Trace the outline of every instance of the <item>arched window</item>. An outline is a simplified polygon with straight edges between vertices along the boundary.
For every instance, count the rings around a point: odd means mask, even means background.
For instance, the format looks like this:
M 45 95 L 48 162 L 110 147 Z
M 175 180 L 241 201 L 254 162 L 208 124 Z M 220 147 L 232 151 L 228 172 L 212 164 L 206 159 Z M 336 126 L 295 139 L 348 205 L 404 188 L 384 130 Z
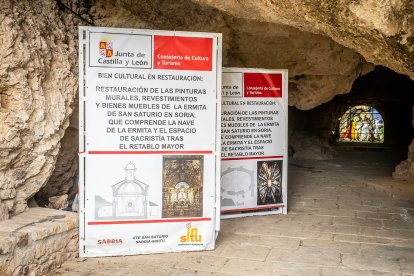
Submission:
M 384 122 L 382 117 L 378 111 L 374 108 L 370 106 L 362 105 L 358 105 L 349 108 L 342 116 L 339 120 L 339 142 L 347 142 L 370 143 L 384 143 Z

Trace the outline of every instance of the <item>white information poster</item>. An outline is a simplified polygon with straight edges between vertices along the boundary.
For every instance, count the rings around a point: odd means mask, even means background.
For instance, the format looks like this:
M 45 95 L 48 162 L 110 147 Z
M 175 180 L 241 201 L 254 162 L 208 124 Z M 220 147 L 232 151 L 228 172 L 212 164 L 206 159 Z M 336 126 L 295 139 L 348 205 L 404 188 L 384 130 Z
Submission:
M 283 213 L 287 213 L 287 128 L 288 106 L 288 75 L 287 70 L 276 70 L 233 68 L 223 68 L 222 86 L 221 139 L 221 210 L 223 218 Z
M 211 250 L 215 248 L 215 240 L 219 227 L 220 210 L 219 193 L 220 170 L 221 34 L 158 31 L 108 28 L 79 27 L 79 53 L 80 159 L 80 257 L 126 255 L 148 253 Z

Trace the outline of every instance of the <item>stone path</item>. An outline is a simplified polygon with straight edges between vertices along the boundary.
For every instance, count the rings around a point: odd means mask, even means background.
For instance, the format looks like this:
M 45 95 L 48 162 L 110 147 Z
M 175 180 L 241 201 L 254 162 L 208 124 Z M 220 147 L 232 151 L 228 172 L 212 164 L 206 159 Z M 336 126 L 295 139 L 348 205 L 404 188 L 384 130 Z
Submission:
M 389 169 L 385 164 L 353 161 L 349 159 L 329 162 L 292 162 L 289 168 L 289 214 L 285 216 L 281 215 L 223 220 L 216 251 L 175 254 L 162 254 L 107 258 L 77 259 L 66 263 L 55 273 L 59 275 L 296 275 L 414 275 L 414 196 L 409 199 L 395 199 L 383 191 L 384 187 L 398 187 L 404 184 L 391 180 Z

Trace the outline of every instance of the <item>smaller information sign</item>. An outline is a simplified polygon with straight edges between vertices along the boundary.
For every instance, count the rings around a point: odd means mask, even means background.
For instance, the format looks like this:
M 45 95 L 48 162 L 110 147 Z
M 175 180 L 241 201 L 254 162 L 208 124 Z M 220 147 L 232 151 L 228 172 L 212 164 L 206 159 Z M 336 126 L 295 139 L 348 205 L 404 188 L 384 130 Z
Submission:
M 224 68 L 222 80 L 221 147 L 221 209 L 222 217 L 229 217 L 259 215 L 275 213 L 286 213 L 287 209 L 287 112 L 288 105 L 287 70 L 275 70 L 232 68 Z

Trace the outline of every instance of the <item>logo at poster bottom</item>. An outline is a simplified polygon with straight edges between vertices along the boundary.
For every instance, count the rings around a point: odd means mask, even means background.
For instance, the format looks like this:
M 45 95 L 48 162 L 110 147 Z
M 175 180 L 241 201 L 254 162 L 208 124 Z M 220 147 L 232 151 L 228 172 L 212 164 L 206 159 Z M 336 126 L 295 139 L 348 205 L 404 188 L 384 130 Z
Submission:
M 186 225 L 187 231 L 186 235 L 181 236 L 180 238 L 180 242 L 183 243 L 201 243 L 202 241 L 202 235 L 199 235 L 198 228 L 193 228 L 191 227 L 191 223 L 187 223 Z
M 101 239 L 97 240 L 97 244 L 102 246 L 121 245 L 123 243 L 122 239 L 116 239 L 110 238 L 112 239 Z

